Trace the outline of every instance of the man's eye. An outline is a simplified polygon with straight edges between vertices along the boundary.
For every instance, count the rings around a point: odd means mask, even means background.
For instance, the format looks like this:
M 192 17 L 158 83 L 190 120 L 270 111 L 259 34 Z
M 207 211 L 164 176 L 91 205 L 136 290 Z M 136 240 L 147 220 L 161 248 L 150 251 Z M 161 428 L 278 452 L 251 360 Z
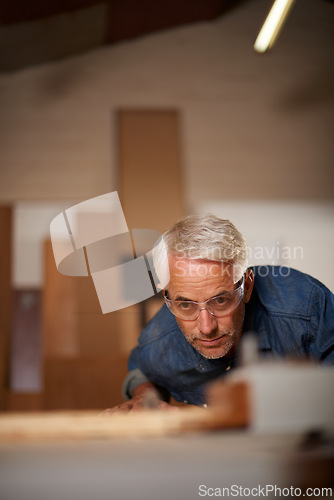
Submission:
M 183 310 L 186 310 L 190 308 L 191 303 L 184 301 L 185 302 L 180 302 L 178 305 L 179 308 Z
M 220 296 L 213 299 L 212 300 L 212 305 L 222 305 L 227 303 L 228 301 L 228 297 L 224 296 Z

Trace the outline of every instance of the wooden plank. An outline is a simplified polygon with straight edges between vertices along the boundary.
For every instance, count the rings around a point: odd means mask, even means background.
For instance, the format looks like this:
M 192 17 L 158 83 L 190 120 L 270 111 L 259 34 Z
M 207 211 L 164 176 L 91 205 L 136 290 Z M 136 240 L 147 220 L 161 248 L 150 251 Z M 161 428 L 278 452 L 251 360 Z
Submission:
M 76 288 L 78 285 L 77 280 L 82 280 L 82 278 L 61 275 L 58 271 L 55 262 L 51 242 L 52 241 L 48 240 L 44 244 L 44 283 L 42 313 L 43 351 L 43 358 L 61 356 L 72 357 L 78 355 L 77 320 L 76 314 L 77 306 Z
M 57 271 L 54 260 L 51 243 L 49 240 L 45 244 L 45 285 L 43 293 L 43 344 L 44 350 L 43 355 L 45 359 L 50 358 L 64 357 L 75 358 L 79 356 L 103 356 L 115 354 L 128 354 L 136 343 L 140 329 L 139 306 L 135 305 L 126 309 L 103 315 L 98 300 L 97 294 L 91 277 L 76 277 L 64 276 Z
M 127 414 L 117 414 L 110 417 L 101 416 L 95 412 L 65 412 L 19 415 L 21 414 L 0 415 L 0 443 L 12 442 L 68 440 L 114 439 L 140 437 L 153 437 L 215 430 L 227 428 L 244 427 L 244 425 L 231 425 L 231 420 L 229 412 L 225 412 L 214 408 L 206 409 L 195 407 L 191 407 L 168 411 L 147 409 Z
M 9 345 L 11 329 L 12 309 L 11 269 L 11 252 L 12 230 L 12 208 L 9 206 L 0 206 L 0 410 L 5 409 L 6 399 L 6 391 L 9 385 Z
M 43 393 L 29 393 L 13 392 L 9 391 L 6 395 L 6 411 L 11 412 L 37 412 L 43 410 Z
M 114 355 L 128 355 L 130 351 L 136 344 L 140 329 L 139 307 L 135 305 L 122 310 L 103 315 L 101 311 L 98 313 L 90 313 L 80 312 L 78 315 L 78 331 L 79 351 L 80 355 L 84 357 Z
M 49 358 L 44 361 L 44 408 L 47 410 L 70 409 L 103 409 L 114 406 L 120 403 L 123 399 L 121 392 L 122 384 L 127 372 L 127 356 L 116 355 L 107 353 L 104 357 L 100 356 L 90 357 L 79 357 L 74 359 L 62 358 Z
M 183 195 L 180 132 L 180 120 L 177 111 L 171 110 L 121 110 L 118 114 L 118 141 L 120 184 L 120 198 L 125 214 L 129 228 L 148 228 L 164 231 L 175 222 L 184 215 L 184 199 Z

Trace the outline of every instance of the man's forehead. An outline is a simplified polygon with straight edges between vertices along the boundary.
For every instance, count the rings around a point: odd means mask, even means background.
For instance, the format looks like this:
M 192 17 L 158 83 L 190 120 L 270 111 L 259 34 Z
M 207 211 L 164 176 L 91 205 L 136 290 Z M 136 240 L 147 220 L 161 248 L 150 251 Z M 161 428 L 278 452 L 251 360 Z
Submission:
M 204 259 L 191 259 L 176 255 L 170 255 L 169 258 L 170 275 L 171 279 L 175 278 L 178 279 L 184 277 L 210 277 L 210 275 L 216 277 L 220 276 L 223 280 L 230 281 L 230 279 L 234 282 L 233 265 L 229 263 Z

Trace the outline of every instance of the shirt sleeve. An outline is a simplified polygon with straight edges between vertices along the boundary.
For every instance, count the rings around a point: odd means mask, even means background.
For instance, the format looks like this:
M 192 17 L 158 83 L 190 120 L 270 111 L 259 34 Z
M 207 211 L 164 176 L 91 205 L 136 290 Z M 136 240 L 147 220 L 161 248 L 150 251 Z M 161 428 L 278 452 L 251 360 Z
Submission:
M 131 399 L 132 395 L 133 392 L 136 387 L 141 384 L 149 381 L 145 375 L 143 374 L 139 368 L 135 368 L 129 372 L 123 383 L 122 392 L 123 397 L 127 400 Z

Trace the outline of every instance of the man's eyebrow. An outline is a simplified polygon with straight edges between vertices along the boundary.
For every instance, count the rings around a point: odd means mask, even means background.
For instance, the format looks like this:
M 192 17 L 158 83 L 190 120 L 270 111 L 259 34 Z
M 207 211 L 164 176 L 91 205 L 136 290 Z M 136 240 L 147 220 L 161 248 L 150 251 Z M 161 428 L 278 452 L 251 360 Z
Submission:
M 178 296 L 173 300 L 178 301 L 182 301 L 197 302 L 193 300 L 183 296 Z M 230 293 L 229 291 L 224 290 L 206 300 L 211 300 L 213 298 Z
M 192 300 L 183 296 L 178 296 L 173 300 L 180 301 L 192 301 Z

